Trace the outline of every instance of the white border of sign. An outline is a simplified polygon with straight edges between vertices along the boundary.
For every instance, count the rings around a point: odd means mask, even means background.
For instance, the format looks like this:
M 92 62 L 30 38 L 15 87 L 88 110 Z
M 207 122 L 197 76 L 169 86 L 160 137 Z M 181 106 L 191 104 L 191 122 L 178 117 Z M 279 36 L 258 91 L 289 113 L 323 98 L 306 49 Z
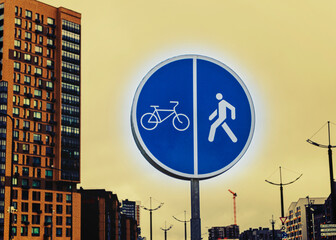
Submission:
M 238 162 L 247 150 L 252 140 L 253 135 L 255 127 L 255 112 L 253 102 L 250 94 L 247 88 L 243 82 L 237 74 L 231 69 L 227 66 L 221 62 L 212 58 L 200 55 L 187 54 L 170 58 L 160 63 L 148 72 L 140 83 L 137 89 L 133 100 L 131 114 L 131 123 L 132 133 L 136 143 L 141 152 L 147 160 L 156 168 L 166 174 L 173 177 L 180 179 L 188 180 L 193 179 L 206 179 L 214 177 L 227 171 Z M 194 61 L 197 59 L 205 60 L 213 63 L 223 68 L 229 72 L 239 83 L 243 89 L 248 99 L 251 111 L 251 127 L 249 135 L 244 147 L 241 151 L 239 155 L 229 164 L 223 168 L 219 170 L 210 173 L 204 174 L 188 174 L 177 171 L 168 167 L 159 161 L 149 150 L 143 141 L 140 134 L 137 122 L 137 118 L 136 114 L 137 104 L 142 89 L 149 78 L 160 68 L 165 65 L 177 60 L 181 60 L 184 59 L 193 59 Z M 196 128 L 195 124 L 193 128 Z

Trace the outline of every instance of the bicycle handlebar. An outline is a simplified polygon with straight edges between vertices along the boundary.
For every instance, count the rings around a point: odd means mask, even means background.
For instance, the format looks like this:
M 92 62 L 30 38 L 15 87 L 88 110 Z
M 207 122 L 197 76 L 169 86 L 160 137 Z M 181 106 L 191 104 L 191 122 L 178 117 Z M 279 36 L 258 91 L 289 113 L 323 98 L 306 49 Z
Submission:
M 170 101 L 170 103 L 175 103 L 175 106 L 172 108 L 175 109 L 176 107 L 179 103 L 178 101 Z

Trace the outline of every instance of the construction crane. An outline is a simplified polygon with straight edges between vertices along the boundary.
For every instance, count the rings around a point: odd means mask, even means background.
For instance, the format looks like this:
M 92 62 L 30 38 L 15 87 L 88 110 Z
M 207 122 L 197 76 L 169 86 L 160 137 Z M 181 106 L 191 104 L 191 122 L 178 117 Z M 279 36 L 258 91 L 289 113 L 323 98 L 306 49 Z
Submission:
M 233 195 L 233 199 L 234 213 L 234 225 L 237 225 L 236 218 L 236 200 L 237 194 L 232 191 L 229 189 L 228 191 Z

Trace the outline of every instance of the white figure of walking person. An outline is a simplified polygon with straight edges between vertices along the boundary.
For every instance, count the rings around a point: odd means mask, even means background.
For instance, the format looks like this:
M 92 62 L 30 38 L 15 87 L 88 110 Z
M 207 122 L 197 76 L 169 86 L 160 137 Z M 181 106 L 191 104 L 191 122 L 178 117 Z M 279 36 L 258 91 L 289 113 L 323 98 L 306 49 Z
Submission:
M 224 100 L 223 99 L 223 95 L 220 93 L 216 93 L 216 97 L 219 101 L 218 105 L 218 109 L 216 109 L 209 117 L 209 121 L 213 120 L 216 116 L 218 116 L 217 120 L 211 124 L 208 140 L 209 142 L 213 142 L 217 128 L 220 126 L 223 128 L 233 142 L 237 142 L 237 138 L 231 130 L 225 121 L 227 117 L 227 107 L 231 112 L 231 119 L 235 120 L 235 107 L 233 106 L 229 103 Z

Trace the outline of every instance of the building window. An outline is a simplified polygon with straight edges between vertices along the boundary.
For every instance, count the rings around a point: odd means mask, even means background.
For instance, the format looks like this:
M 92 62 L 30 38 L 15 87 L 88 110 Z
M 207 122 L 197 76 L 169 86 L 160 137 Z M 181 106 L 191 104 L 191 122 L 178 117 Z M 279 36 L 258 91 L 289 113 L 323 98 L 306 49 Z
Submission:
M 45 201 L 48 202 L 52 202 L 53 198 L 53 194 L 49 192 L 46 192 L 45 195 Z
M 71 217 L 66 217 L 66 225 L 69 226 L 71 225 Z
M 57 202 L 62 202 L 63 200 L 63 195 L 59 193 L 57 193 L 57 197 L 56 198 Z
M 21 223 L 27 223 L 28 221 L 28 215 L 24 214 L 22 215 L 21 216 Z
M 21 205 L 21 211 L 24 212 L 28 212 L 29 208 L 27 207 L 29 206 L 28 203 L 24 202 L 22 202 Z
M 18 85 L 13 85 L 13 92 L 17 94 L 20 92 L 20 86 Z
M 66 197 L 66 201 L 67 203 L 71 203 L 71 199 L 72 201 L 71 196 L 72 198 L 71 194 L 67 194 Z
M 32 224 L 40 224 L 40 216 L 38 215 L 33 215 L 32 218 Z
M 35 134 L 34 133 L 33 138 L 35 142 L 40 142 L 41 140 L 41 135 L 39 134 Z
M 32 236 L 40 236 L 40 228 L 38 227 L 32 227 Z
M 38 120 L 41 120 L 42 118 L 42 113 L 40 112 L 34 112 L 34 113 L 33 117 Z
M 28 179 L 22 179 L 22 186 L 23 188 L 27 188 L 29 186 L 28 181 Z M 28 192 L 27 191 L 23 191 L 22 194 L 22 199 L 24 200 L 28 200 Z M 25 196 L 26 199 L 24 199 Z
M 56 228 L 56 235 L 57 237 L 61 237 L 62 235 L 62 228 Z
M 14 40 L 14 47 L 20 49 L 21 47 L 21 41 L 19 40 Z
M 15 18 L 15 25 L 17 26 L 21 26 L 21 19 L 19 18 Z
M 17 234 L 17 227 L 13 226 L 12 229 L 12 233 L 15 237 Z M 14 221 L 14 220 L 13 219 L 13 221 Z
M 42 69 L 40 68 L 35 68 L 35 75 L 42 76 Z
M 47 20 L 47 24 L 50 25 L 54 25 L 55 20 L 53 18 L 49 18 L 48 16 Z
M 62 225 L 62 216 L 57 216 L 56 219 L 56 225 Z
M 21 236 L 28 236 L 28 227 L 24 226 L 22 226 L 21 229 Z
M 29 54 L 24 54 L 24 60 L 27 61 L 31 61 L 31 55 Z
M 35 89 L 34 92 L 34 96 L 40 98 L 42 97 L 42 91 L 37 89 Z
M 41 54 L 41 56 L 43 52 L 43 48 L 39 46 L 36 45 L 35 48 L 35 53 L 37 54 Z
M 28 10 L 26 10 L 25 13 L 25 17 L 31 19 L 32 17 L 32 12 Z
M 35 26 L 35 30 L 39 32 L 42 32 L 43 31 L 43 27 L 40 25 L 36 24 Z
M 66 237 L 70 237 L 71 235 L 71 228 L 66 228 Z
M 13 115 L 18 116 L 19 116 L 19 108 L 13 107 Z
M 45 170 L 45 177 L 49 179 L 52 179 L 53 175 L 53 174 L 52 170 Z M 57 196 L 58 198 L 58 193 Z
M 41 181 L 37 180 L 33 180 L 32 185 L 33 188 L 40 188 L 41 186 Z
M 25 176 L 29 176 L 29 168 L 27 167 L 23 167 L 22 170 L 22 175 Z
M 32 35 L 30 32 L 25 32 L 25 39 L 31 41 Z
M 71 206 L 66 206 L 66 214 L 71 214 L 71 208 L 72 210 Z
M 62 205 L 57 205 L 56 208 L 56 213 L 58 214 L 62 214 Z
M 20 63 L 18 62 L 14 62 L 14 70 L 20 71 Z
M 45 204 L 45 213 L 52 213 L 52 204 Z

